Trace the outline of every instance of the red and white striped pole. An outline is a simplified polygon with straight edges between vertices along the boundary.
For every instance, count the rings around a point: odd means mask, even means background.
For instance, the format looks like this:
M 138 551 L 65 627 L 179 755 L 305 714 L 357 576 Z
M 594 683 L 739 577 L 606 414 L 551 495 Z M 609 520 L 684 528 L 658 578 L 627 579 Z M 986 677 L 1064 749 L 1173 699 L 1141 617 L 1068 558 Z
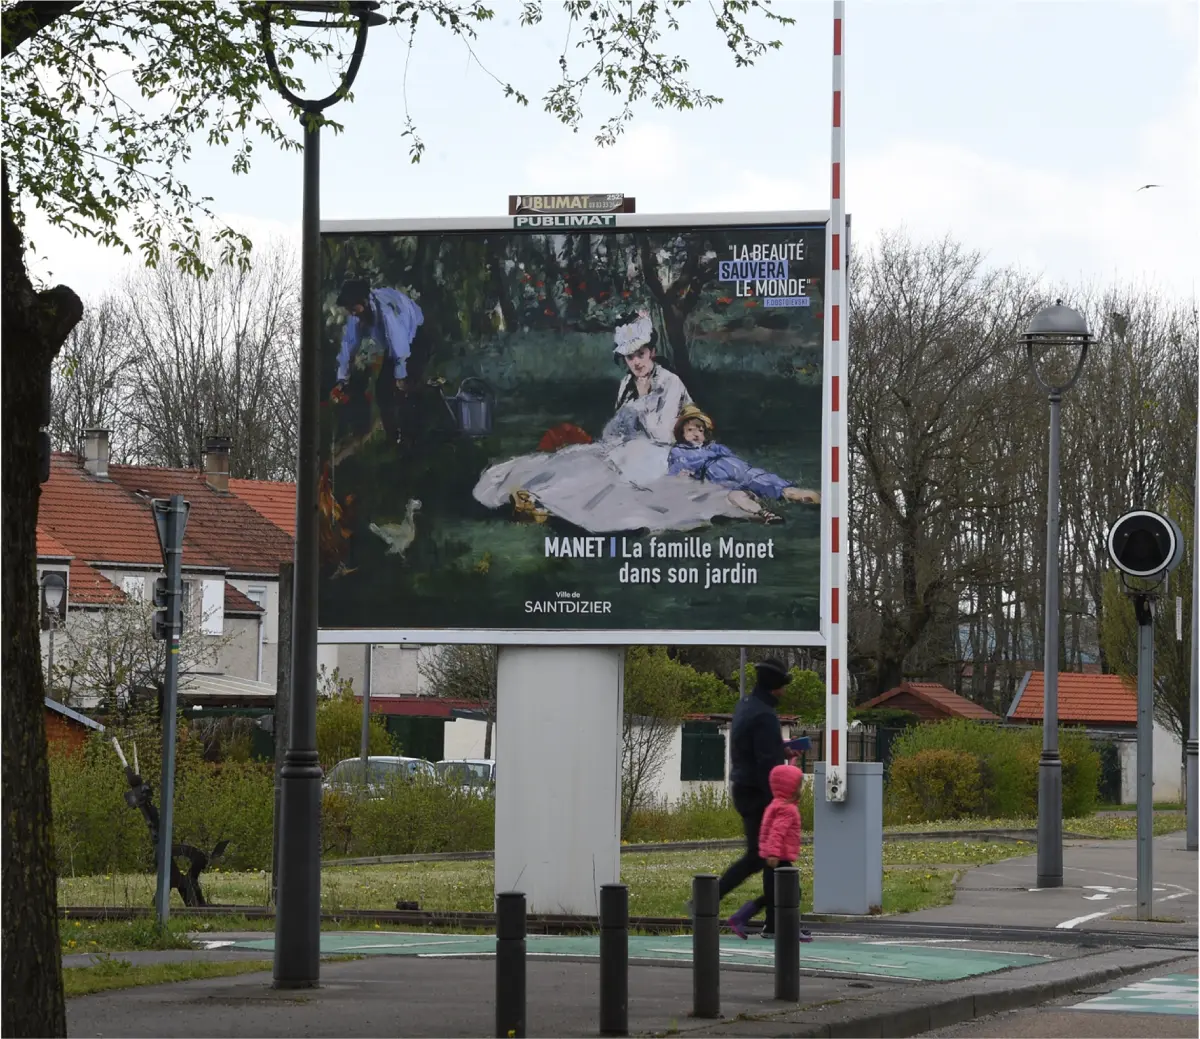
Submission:
M 847 619 L 848 496 L 847 351 L 848 318 L 846 281 L 844 95 L 844 0 L 835 0 L 833 25 L 831 175 L 830 218 L 827 241 L 830 259 L 825 302 L 826 321 L 829 332 L 828 364 L 830 372 L 830 400 L 828 438 L 831 452 L 829 494 L 825 505 L 830 525 L 829 608 L 825 744 L 826 800 L 843 801 L 846 795 L 846 751 L 848 679 L 846 667 L 847 645 L 846 625 Z

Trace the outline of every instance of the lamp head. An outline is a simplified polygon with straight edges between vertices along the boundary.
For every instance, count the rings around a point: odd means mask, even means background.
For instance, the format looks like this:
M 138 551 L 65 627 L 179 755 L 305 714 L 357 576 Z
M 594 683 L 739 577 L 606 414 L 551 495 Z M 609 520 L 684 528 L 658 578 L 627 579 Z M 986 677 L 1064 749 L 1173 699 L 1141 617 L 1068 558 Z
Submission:
M 62 574 L 55 571 L 48 571 L 43 574 L 41 584 L 43 607 L 43 628 L 49 628 L 51 619 L 59 615 L 62 604 L 65 597 L 67 588 L 66 581 Z
M 1019 341 L 1024 345 L 1030 367 L 1038 383 L 1050 394 L 1059 396 L 1073 385 L 1078 378 L 1093 338 L 1081 313 L 1067 306 L 1059 299 L 1052 305 L 1044 308 L 1034 315 Z M 1067 365 L 1074 364 L 1074 373 L 1064 382 L 1045 379 L 1039 368 L 1039 361 L 1048 354 L 1069 358 Z

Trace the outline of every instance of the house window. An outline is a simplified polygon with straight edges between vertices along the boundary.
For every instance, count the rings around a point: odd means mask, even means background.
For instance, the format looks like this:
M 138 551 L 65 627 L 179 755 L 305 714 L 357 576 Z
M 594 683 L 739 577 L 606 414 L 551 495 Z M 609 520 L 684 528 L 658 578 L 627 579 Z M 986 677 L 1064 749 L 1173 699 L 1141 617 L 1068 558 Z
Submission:
M 200 582 L 201 602 L 201 619 L 200 628 L 205 635 L 220 636 L 224 633 L 224 579 L 205 579 Z
M 725 777 L 725 737 L 715 722 L 684 722 L 682 729 L 682 738 L 680 776 L 681 781 L 723 781 Z
M 266 589 L 261 587 L 251 587 L 246 593 L 248 598 L 262 609 L 264 610 L 264 619 L 265 621 L 266 599 Z M 260 641 L 265 643 L 266 639 L 266 628 L 265 623 L 259 625 L 260 637 Z
M 146 595 L 146 577 L 139 575 L 127 575 L 122 578 L 122 590 L 128 600 L 135 601 L 140 601 L 144 599 Z

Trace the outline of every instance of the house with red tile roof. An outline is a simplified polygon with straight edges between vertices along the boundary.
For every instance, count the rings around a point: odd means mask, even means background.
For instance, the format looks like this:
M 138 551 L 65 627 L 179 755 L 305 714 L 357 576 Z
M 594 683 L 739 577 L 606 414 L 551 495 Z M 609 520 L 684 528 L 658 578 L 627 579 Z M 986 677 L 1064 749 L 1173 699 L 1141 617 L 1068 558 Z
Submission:
M 1082 726 L 1096 739 L 1111 739 L 1117 746 L 1122 772 L 1122 803 L 1131 803 L 1136 800 L 1137 752 L 1137 693 L 1135 684 L 1124 676 L 1086 673 L 1059 673 L 1058 678 L 1058 713 L 1060 726 Z M 1154 800 L 1159 801 L 1180 800 L 1182 788 L 1183 744 L 1174 734 L 1155 719 L 1153 726 L 1153 766 Z M 1045 690 L 1044 672 L 1028 671 L 1022 680 L 1007 713 L 1009 723 L 1036 724 L 1042 722 Z
M 937 682 L 904 682 L 904 683 L 859 706 L 859 709 L 884 708 L 905 710 L 916 715 L 924 721 L 938 721 L 959 718 L 981 721 L 998 722 L 1000 717 Z
M 236 495 L 276 526 L 294 538 L 296 517 L 295 483 L 231 478 L 228 482 L 230 491 Z
M 180 493 L 189 504 L 183 555 L 186 614 L 220 647 L 209 674 L 198 674 L 191 682 L 197 702 L 216 700 L 224 687 L 231 702 L 262 704 L 273 696 L 277 675 L 279 567 L 294 556 L 295 483 L 229 478 L 230 441 L 220 436 L 207 439 L 203 470 L 110 464 L 107 430 L 85 432 L 83 456 L 59 453 L 52 456 L 50 479 L 42 487 L 37 529 L 38 580 L 53 571 L 67 580 L 67 593 L 55 619 L 60 656 L 68 639 L 58 628 L 82 622 L 102 611 L 148 598 L 164 568 L 150 501 Z M 375 697 L 420 693 L 419 646 L 377 646 L 372 648 L 372 692 Z M 362 687 L 366 671 L 363 646 L 319 646 L 319 664 Z M 51 637 L 48 613 L 44 618 L 43 651 L 48 659 Z
M 42 487 L 37 526 L 38 580 L 42 585 L 47 574 L 56 573 L 66 581 L 66 597 L 52 616 L 43 597 L 43 641 L 47 657 L 57 635 L 61 667 L 74 630 L 82 631 L 96 612 L 123 607 L 152 596 L 154 580 L 164 572 L 152 507 L 151 500 L 181 493 L 189 505 L 183 552 L 185 624 L 193 625 L 214 650 L 201 669 L 211 681 L 224 677 L 250 682 L 266 695 L 273 693 L 276 666 L 278 566 L 292 557 L 292 537 L 228 488 L 228 442 L 213 437 L 204 471 L 109 464 L 107 431 L 87 431 L 83 458 L 59 452 L 52 456 L 50 478 Z

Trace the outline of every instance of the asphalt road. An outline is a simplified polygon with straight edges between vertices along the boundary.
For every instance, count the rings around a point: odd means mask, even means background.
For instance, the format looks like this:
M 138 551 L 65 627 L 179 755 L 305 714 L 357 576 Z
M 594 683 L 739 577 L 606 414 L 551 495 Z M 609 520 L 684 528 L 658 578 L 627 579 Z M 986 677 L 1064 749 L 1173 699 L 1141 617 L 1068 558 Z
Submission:
M 1191 957 L 1031 1008 L 987 1016 L 962 1024 L 924 1033 L 925 1037 L 1013 1039 L 1118 1039 L 1193 1039 L 1197 1034 L 1197 960 Z M 1191 1013 L 1178 1013 L 1189 996 Z

